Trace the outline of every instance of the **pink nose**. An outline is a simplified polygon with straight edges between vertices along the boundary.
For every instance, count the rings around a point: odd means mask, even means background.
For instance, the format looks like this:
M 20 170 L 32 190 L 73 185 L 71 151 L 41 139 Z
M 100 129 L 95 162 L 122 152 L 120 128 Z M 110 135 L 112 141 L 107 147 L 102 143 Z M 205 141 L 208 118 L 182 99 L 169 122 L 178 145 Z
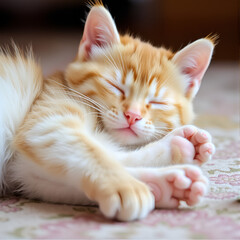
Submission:
M 141 115 L 128 111 L 124 113 L 125 116 L 130 126 L 131 125 L 132 125 L 137 121 L 142 119 Z

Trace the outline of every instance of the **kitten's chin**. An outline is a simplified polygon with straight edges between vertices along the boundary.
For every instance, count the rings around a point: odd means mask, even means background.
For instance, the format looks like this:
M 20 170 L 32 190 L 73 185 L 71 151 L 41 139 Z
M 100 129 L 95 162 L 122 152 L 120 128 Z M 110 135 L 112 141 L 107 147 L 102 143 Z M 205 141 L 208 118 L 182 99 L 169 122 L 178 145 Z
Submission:
M 145 144 L 151 141 L 149 140 L 151 139 L 147 139 L 149 138 L 139 136 L 138 134 L 131 129 L 129 128 L 124 128 L 122 129 L 113 129 L 109 130 L 109 133 L 112 135 L 116 142 L 117 142 L 123 146 L 140 146 Z

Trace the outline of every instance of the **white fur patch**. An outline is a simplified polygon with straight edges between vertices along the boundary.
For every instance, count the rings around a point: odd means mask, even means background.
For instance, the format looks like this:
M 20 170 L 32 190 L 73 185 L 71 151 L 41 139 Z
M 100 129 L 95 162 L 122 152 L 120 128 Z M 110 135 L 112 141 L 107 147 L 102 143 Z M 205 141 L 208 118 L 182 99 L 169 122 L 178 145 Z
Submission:
M 130 89 L 132 84 L 133 84 L 134 80 L 133 72 L 131 71 L 127 73 L 125 80 L 125 84 L 122 86 L 124 90 L 126 98 L 127 97 L 128 97 L 130 93 Z
M 131 84 L 132 84 L 134 79 L 133 74 L 133 72 L 131 71 L 129 71 L 126 76 L 125 83 L 126 86 L 131 86 Z
M 149 93 L 148 98 L 150 99 L 154 98 L 156 92 L 157 84 L 156 80 L 155 78 L 149 88 Z
M 40 70 L 33 60 L 31 53 L 26 57 L 26 61 L 15 46 L 16 58 L 9 56 L 0 53 L 0 63 L 1 69 L 0 74 L 0 192 L 4 181 L 4 175 L 5 165 L 7 161 L 11 158 L 13 154 L 13 150 L 10 146 L 14 136 L 21 123 L 22 123 L 34 100 L 40 91 L 43 82 Z

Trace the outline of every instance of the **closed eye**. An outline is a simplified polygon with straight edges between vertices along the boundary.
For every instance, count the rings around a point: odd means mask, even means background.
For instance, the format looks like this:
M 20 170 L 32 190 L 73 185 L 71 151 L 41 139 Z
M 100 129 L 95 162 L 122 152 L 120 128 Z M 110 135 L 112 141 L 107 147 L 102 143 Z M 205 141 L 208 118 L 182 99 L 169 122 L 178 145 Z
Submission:
M 112 86 L 110 87 L 114 87 L 110 89 L 115 90 L 114 92 L 116 93 L 116 90 L 122 94 L 123 96 L 125 94 L 123 90 L 119 87 L 110 81 L 106 80 L 109 84 L 110 85 Z
M 151 101 L 148 103 L 153 104 L 165 105 L 169 105 L 165 102 L 159 102 L 155 101 Z
M 150 104 L 152 109 L 157 109 L 165 111 L 171 110 L 173 108 L 171 104 L 168 103 L 170 102 L 162 101 L 150 101 L 149 104 Z

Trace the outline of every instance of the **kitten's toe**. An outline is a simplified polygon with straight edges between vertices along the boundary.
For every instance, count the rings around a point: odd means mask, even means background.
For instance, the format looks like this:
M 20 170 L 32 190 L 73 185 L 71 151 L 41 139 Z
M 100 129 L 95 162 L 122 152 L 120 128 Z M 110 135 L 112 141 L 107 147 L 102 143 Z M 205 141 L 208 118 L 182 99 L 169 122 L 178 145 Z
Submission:
M 201 171 L 198 167 L 191 165 L 179 165 L 179 166 L 163 169 L 145 170 L 148 171 L 152 171 L 152 175 L 148 174 L 144 176 L 142 173 L 142 180 L 148 184 L 153 193 L 155 197 L 155 207 L 160 208 L 175 208 L 179 206 L 180 201 L 185 201 L 188 205 L 193 205 L 199 202 L 206 193 L 208 188 L 208 182 L 207 178 L 203 175 Z
M 118 211 L 119 207 L 121 203 L 120 202 L 120 198 L 118 194 L 115 194 L 105 199 L 105 202 L 104 199 L 99 201 L 99 206 L 101 211 L 105 216 L 106 217 L 111 219 L 115 218 Z
M 98 201 L 101 212 L 108 218 L 112 219 L 116 219 L 122 221 L 130 221 L 145 218 L 154 207 L 154 198 L 148 187 L 145 184 L 134 179 L 125 179 L 125 181 L 118 185 L 111 194 L 105 195 L 103 191 Z
M 206 194 L 207 190 L 207 185 L 202 182 L 197 181 L 199 182 L 194 182 L 191 187 L 191 191 L 190 189 L 188 197 L 186 200 L 186 203 L 190 206 L 194 205 L 200 202 L 203 196 Z
M 208 143 L 203 144 L 199 146 L 196 154 L 195 157 L 194 161 L 201 165 L 202 164 L 205 162 L 209 161 L 212 157 L 215 152 L 215 147 L 212 143 L 208 142 Z
M 200 169 L 200 168 L 193 166 L 188 166 L 185 168 L 186 176 L 190 178 L 192 182 L 191 186 L 185 191 L 185 197 L 184 199 L 189 206 L 195 205 L 196 204 L 201 201 L 202 197 L 207 193 L 209 183 L 207 177 L 205 177 Z
M 180 127 L 174 130 L 173 133 L 174 136 L 178 136 L 188 139 L 194 135 L 197 131 L 197 127 L 196 127 L 192 125 L 187 125 Z
M 197 127 L 195 133 L 191 136 L 190 140 L 194 146 L 195 145 L 203 144 L 209 142 L 213 141 L 211 136 L 207 131 L 201 129 L 197 129 Z

